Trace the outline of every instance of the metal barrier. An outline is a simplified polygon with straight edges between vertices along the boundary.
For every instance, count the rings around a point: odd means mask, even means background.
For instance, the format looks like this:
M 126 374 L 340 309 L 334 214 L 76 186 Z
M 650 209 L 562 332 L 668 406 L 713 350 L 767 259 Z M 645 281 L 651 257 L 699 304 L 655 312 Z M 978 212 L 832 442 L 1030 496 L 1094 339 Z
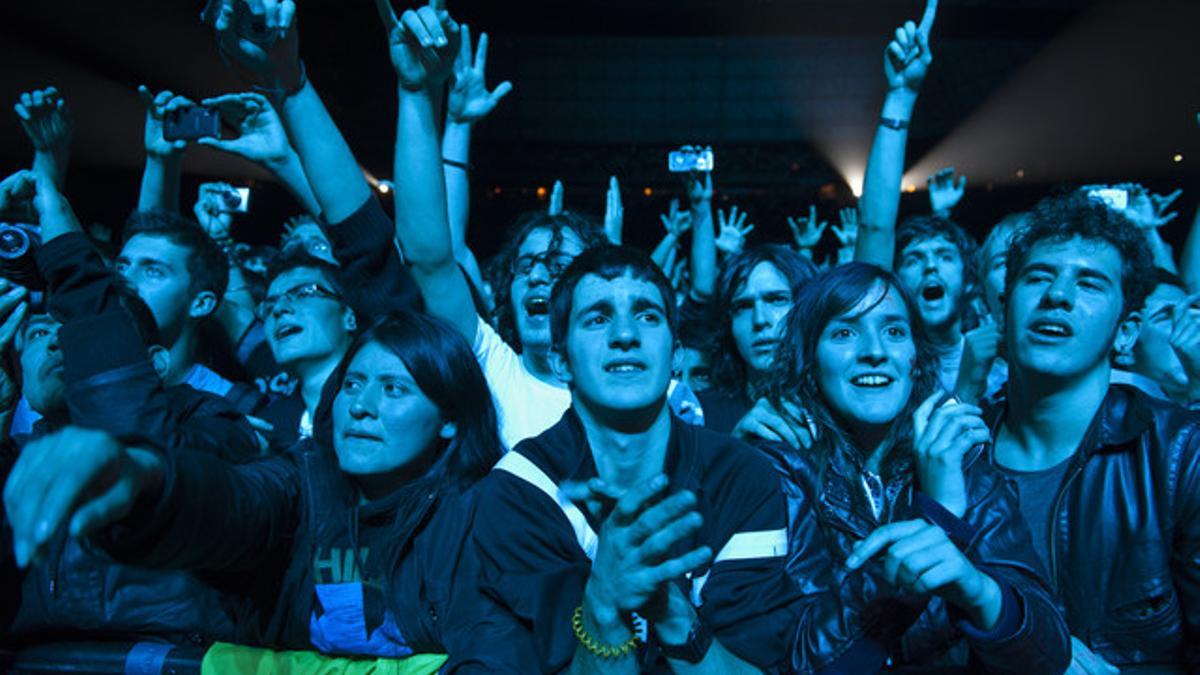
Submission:
M 180 646 L 157 642 L 118 643 L 110 642 L 65 642 L 42 644 L 25 648 L 18 652 L 0 654 L 0 669 L 7 673 L 22 674 L 75 674 L 86 673 L 98 675 L 199 675 L 206 647 L 188 645 Z

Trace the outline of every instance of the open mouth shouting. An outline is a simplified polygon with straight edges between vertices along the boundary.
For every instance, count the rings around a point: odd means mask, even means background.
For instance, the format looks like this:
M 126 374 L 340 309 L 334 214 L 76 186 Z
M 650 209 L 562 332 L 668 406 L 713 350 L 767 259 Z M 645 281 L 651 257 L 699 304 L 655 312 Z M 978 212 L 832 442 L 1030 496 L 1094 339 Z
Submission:
M 549 311 L 549 300 L 548 296 L 539 294 L 535 295 L 531 294 L 524 299 L 523 305 L 527 315 L 532 318 L 544 318 L 548 317 Z
M 935 303 L 941 301 L 946 295 L 946 287 L 940 280 L 932 279 L 923 284 L 920 288 L 919 295 L 922 300 L 931 303 Z

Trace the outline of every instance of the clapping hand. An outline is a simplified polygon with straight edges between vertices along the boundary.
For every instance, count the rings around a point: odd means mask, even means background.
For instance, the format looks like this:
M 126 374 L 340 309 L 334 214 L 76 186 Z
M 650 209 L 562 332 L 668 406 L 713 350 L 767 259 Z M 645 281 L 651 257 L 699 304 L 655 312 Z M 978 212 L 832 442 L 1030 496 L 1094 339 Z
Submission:
M 481 33 L 472 59 L 472 45 L 469 27 L 464 23 L 460 30 L 460 49 L 454 64 L 453 81 L 449 91 L 447 115 L 450 122 L 462 124 L 473 124 L 489 115 L 513 88 L 512 83 L 507 81 L 501 83 L 493 90 L 489 92 L 486 86 L 486 69 L 488 45 L 488 33 Z

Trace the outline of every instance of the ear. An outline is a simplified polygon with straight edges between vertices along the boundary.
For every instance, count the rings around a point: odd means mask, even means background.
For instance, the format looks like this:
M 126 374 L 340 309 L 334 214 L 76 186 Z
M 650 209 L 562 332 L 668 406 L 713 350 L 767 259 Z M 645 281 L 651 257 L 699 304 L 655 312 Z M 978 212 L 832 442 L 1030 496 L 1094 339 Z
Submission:
M 189 308 L 189 316 L 192 318 L 200 318 L 208 316 L 214 313 L 218 305 L 218 300 L 215 294 L 211 291 L 202 291 L 193 298 Z
M 1119 365 L 1132 365 L 1133 358 L 1132 353 L 1133 348 L 1139 338 L 1142 324 L 1140 312 L 1133 312 L 1119 323 L 1113 343 L 1115 362 Z
M 456 422 L 445 422 L 442 426 L 439 432 L 439 437 L 445 440 L 450 440 L 454 438 L 457 433 L 457 426 Z
M 165 378 L 171 366 L 171 358 L 169 350 L 162 346 L 158 345 L 154 345 L 147 350 L 153 367 L 160 378 Z
M 556 349 L 552 348 L 548 354 L 548 361 L 551 368 L 557 378 L 564 383 L 570 384 L 573 380 L 569 363 L 566 357 Z
M 342 322 L 343 328 L 346 332 L 351 333 L 355 332 L 357 329 L 357 319 L 353 309 L 347 308 L 344 313 Z

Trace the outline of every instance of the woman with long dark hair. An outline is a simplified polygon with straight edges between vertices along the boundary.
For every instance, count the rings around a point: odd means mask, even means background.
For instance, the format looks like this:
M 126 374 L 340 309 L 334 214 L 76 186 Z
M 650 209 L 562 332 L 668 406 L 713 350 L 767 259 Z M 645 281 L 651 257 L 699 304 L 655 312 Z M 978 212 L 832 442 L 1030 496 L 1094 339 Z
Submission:
M 285 455 L 238 467 L 188 451 L 169 454 L 122 448 L 111 440 L 74 443 L 73 458 L 94 469 L 76 488 L 81 496 L 114 473 L 128 494 L 126 512 L 136 499 L 146 506 L 96 537 L 116 558 L 145 565 L 209 572 L 233 585 L 249 599 L 238 628 L 240 642 L 277 648 L 318 650 L 324 654 L 396 658 L 422 653 L 448 653 L 446 671 L 528 672 L 525 633 L 478 592 L 476 560 L 468 540 L 474 517 L 474 482 L 488 472 L 502 454 L 492 397 L 466 340 L 448 324 L 423 314 L 401 313 L 384 318 L 357 337 L 327 383 L 317 412 L 313 439 L 303 439 Z M 85 503 L 75 511 L 73 533 L 92 531 L 104 524 Z M 39 489 L 35 477 L 12 490 Z
M 1061 673 L 1070 660 L 1069 635 L 1050 595 L 1018 505 L 1015 487 L 980 457 L 991 436 L 974 406 L 961 404 L 941 391 L 933 355 L 919 324 L 914 303 L 893 274 L 872 265 L 853 263 L 833 269 L 809 283 L 788 319 L 770 396 L 775 400 L 799 400 L 815 422 L 816 438 L 804 452 L 777 443 L 765 448 L 782 473 L 789 502 L 789 573 L 806 594 L 799 604 L 792 665 L 803 672 L 831 666 L 839 671 L 874 672 L 886 663 L 915 665 L 952 664 L 990 672 Z

